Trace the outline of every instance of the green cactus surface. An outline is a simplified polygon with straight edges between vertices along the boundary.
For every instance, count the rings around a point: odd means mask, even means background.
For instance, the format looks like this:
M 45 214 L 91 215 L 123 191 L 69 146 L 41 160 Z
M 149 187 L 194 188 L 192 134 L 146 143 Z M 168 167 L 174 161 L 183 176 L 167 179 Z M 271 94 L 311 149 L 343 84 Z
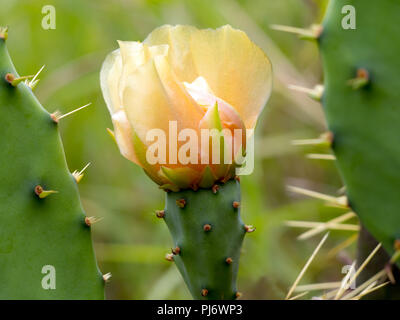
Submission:
M 236 286 L 236 281 L 239 264 L 240 250 L 246 230 L 251 231 L 250 227 L 246 227 L 240 218 L 240 183 L 234 179 L 223 184 L 215 186 L 211 189 L 188 190 L 166 193 L 166 207 L 158 216 L 164 218 L 173 238 L 173 253 L 166 257 L 175 262 L 191 293 L 195 299 L 236 299 L 239 295 Z
M 324 94 L 322 100 L 329 128 L 334 137 L 332 146 L 337 159 L 337 164 L 346 186 L 350 207 L 356 212 L 365 228 L 380 242 L 389 254 L 393 254 L 395 240 L 400 238 L 400 112 L 400 83 L 399 72 L 400 68 L 398 30 L 396 22 L 400 16 L 400 2 L 395 0 L 365 1 L 336 0 L 330 2 L 323 24 L 323 32 L 319 39 L 325 77 Z M 345 5 L 353 5 L 356 16 L 356 29 L 343 29 L 341 22 L 345 15 L 342 10 Z
M 29 86 L 21 82 L 9 56 L 6 46 L 7 32 L 3 28 L 0 33 L 0 197 L 0 299 L 104 299 L 104 283 L 102 275 L 98 269 L 93 251 L 90 228 L 85 222 L 85 215 L 80 202 L 76 181 L 68 170 L 57 123 L 38 101 Z M 55 288 L 42 286 L 49 269 L 45 266 L 55 267 Z M 45 192 L 51 190 L 57 192 Z

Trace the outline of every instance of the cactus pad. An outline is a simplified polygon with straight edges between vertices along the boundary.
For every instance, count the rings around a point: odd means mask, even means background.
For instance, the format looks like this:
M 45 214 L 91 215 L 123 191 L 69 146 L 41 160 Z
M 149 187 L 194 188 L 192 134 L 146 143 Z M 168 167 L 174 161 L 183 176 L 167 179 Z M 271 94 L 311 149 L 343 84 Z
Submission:
M 243 223 L 240 216 L 240 183 L 235 180 L 231 180 L 226 183 L 212 189 L 189 190 L 166 193 L 166 206 L 162 215 L 172 235 L 173 241 L 172 253 L 169 258 L 174 260 L 190 291 L 195 299 L 235 299 L 237 296 L 236 281 L 239 264 L 240 251 L 243 239 L 246 232 L 246 227 Z
M 398 29 L 395 23 L 400 15 L 400 2 L 395 0 L 363 1 L 336 0 L 331 1 L 323 24 L 323 32 L 319 40 L 325 76 L 325 92 L 322 100 L 329 128 L 334 134 L 333 148 L 337 159 L 337 163 L 347 188 L 350 206 L 358 215 L 362 223 L 391 255 L 394 251 L 394 241 L 400 237 L 400 143 L 400 80 L 399 76 L 400 62 L 398 55 L 400 45 L 398 41 Z M 341 23 L 344 16 L 341 9 L 346 5 L 353 5 L 356 13 L 356 29 L 343 29 Z
M 98 269 L 93 250 L 89 227 L 85 223 L 85 215 L 82 208 L 75 179 L 68 170 L 57 124 L 50 115 L 40 104 L 27 85 L 18 81 L 19 77 L 10 59 L 5 43 L 6 37 L 0 34 L 0 178 L 0 299 L 104 299 L 104 280 Z M 54 268 L 54 284 L 51 288 L 41 285 L 50 268 Z

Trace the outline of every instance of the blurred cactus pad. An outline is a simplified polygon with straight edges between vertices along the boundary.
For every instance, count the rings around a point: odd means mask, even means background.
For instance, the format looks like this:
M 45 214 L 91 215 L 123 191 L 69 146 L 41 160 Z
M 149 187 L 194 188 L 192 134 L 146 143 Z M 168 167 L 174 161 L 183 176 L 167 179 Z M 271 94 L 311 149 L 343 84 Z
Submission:
M 400 50 L 400 43 L 394 40 L 399 32 L 396 26 L 387 21 L 396 21 L 400 14 L 400 2 L 391 0 L 375 1 L 350 1 L 340 0 L 330 2 L 323 24 L 323 32 L 318 40 L 323 62 L 325 88 L 322 100 L 329 128 L 334 137 L 332 146 L 337 159 L 338 167 L 344 180 L 351 209 L 356 212 L 365 228 L 381 243 L 391 256 L 395 250 L 395 243 L 400 237 L 400 198 L 398 192 L 400 188 L 400 111 L 400 82 L 398 72 L 400 65 L 398 54 Z M 356 29 L 345 29 L 340 22 L 343 18 L 343 8 L 352 4 L 356 18 Z

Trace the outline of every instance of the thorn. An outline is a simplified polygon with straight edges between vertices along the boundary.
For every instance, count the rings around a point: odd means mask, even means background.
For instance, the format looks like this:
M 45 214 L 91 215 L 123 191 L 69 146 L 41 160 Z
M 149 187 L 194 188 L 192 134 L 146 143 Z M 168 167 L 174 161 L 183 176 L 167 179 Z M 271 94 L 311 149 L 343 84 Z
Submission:
M 348 202 L 348 200 L 346 196 L 336 197 L 324 194 L 310 190 L 302 188 L 291 186 L 287 186 L 288 190 L 294 193 L 300 194 L 314 198 L 326 201 L 327 202 L 342 208 L 347 208 L 349 207 Z
M 173 249 L 171 249 L 173 255 L 179 255 L 181 251 L 180 247 L 178 246 L 177 246 Z
M 357 224 L 344 224 L 330 221 L 326 222 L 301 221 L 296 221 L 290 220 L 285 222 L 285 224 L 290 227 L 299 228 L 311 228 L 306 232 L 297 237 L 298 240 L 304 240 L 311 236 L 313 236 L 328 229 L 333 230 L 359 231 L 361 227 Z M 351 211 L 350 214 L 354 214 Z
M 395 278 L 393 274 L 393 270 L 392 268 L 393 266 L 389 263 L 385 265 L 385 268 L 384 268 L 388 278 L 392 284 L 396 284 L 396 282 Z
M 105 283 L 109 282 L 112 276 L 113 275 L 109 272 L 107 273 L 102 276 Z
M 110 136 L 111 136 L 114 141 L 115 143 L 116 141 L 115 135 L 114 131 L 109 128 L 106 128 L 107 131 Z
M 310 291 L 305 291 L 297 295 L 290 298 L 288 299 L 291 300 L 297 300 L 302 297 L 308 294 L 309 294 Z M 317 299 L 317 297 L 313 297 L 312 299 Z
M 328 131 L 320 135 L 320 137 L 315 139 L 306 139 L 296 140 L 292 140 L 292 145 L 299 146 L 307 145 L 318 146 L 322 146 L 331 147 L 332 144 L 334 139 L 334 136 L 332 132 Z
M 313 24 L 307 29 L 299 28 L 288 26 L 272 24 L 270 28 L 274 30 L 286 32 L 291 33 L 298 35 L 300 39 L 309 40 L 317 40 L 321 36 L 323 29 L 322 25 Z
M 240 292 L 236 292 L 235 296 L 237 300 L 238 299 L 242 297 L 242 293 Z
M 356 77 L 347 81 L 347 84 L 353 88 L 353 90 L 357 90 L 364 87 L 369 84 L 370 78 L 369 73 L 366 69 L 362 68 L 357 69 L 357 73 Z
M 166 254 L 165 259 L 170 262 L 172 262 L 174 260 L 173 256 L 175 255 L 171 254 L 167 253 L 169 254 Z
M 322 85 L 317 85 L 313 88 L 312 89 L 300 86 L 294 85 L 289 85 L 288 88 L 292 90 L 300 92 L 305 93 L 311 98 L 317 101 L 321 101 L 324 91 L 324 86 Z
M 343 294 L 347 285 L 349 282 L 351 276 L 356 270 L 355 268 L 357 261 L 355 261 L 351 264 L 350 268 L 345 276 L 342 280 L 334 298 L 334 300 L 338 300 Z M 350 284 L 355 282 L 352 281 Z
M 165 210 L 156 210 L 156 217 L 159 218 L 164 218 L 165 214 Z
M 186 200 L 184 199 L 180 199 L 176 200 L 176 205 L 180 208 L 184 208 L 186 204 Z
M 25 84 L 33 90 L 35 89 L 40 80 L 41 79 L 38 79 L 34 81 L 25 80 Z
M 5 80 L 11 85 L 14 87 L 15 87 L 20 83 L 23 81 L 33 77 L 35 76 L 33 75 L 18 77 L 14 77 L 16 76 L 10 73 L 7 73 L 5 76 Z
M 240 202 L 236 201 L 233 201 L 232 205 L 234 209 L 235 208 L 236 209 L 240 207 Z
M 232 264 L 233 260 L 231 257 L 227 257 L 229 258 L 226 258 L 225 262 L 229 265 Z
M 389 281 L 385 282 L 378 285 L 376 285 L 376 281 L 370 285 L 365 289 L 358 295 L 354 297 L 351 298 L 351 300 L 359 300 L 363 297 L 387 285 L 391 282 Z
M 210 224 L 206 224 L 203 226 L 203 230 L 206 232 L 209 232 L 211 229 L 212 228 Z
M 328 237 L 329 233 L 327 233 L 322 239 L 317 246 L 310 257 L 309 258 L 306 263 L 297 277 L 295 281 L 289 290 L 289 291 L 285 299 L 286 300 L 288 300 L 289 299 L 296 288 L 298 284 L 303 277 L 304 274 L 307 270 L 309 266 Z
M 45 65 L 43 65 L 40 69 L 34 76 L 32 80 L 25 80 L 25 84 L 31 88 L 32 90 L 36 87 L 37 83 L 41 80 L 37 79 L 37 78 L 42 71 L 45 67 Z
M 240 176 L 237 175 L 233 178 L 237 181 L 240 182 Z
M 323 222 L 320 224 L 317 223 L 315 226 L 311 226 L 311 229 L 301 234 L 296 238 L 299 240 L 305 240 L 322 232 L 326 230 L 327 229 L 333 229 L 335 226 L 336 228 L 344 230 L 341 228 L 346 227 L 349 229 L 352 227 L 358 231 L 359 227 L 358 225 L 354 226 L 350 225 L 346 225 L 340 224 L 356 216 L 354 212 L 350 211 L 326 222 Z M 307 226 L 306 222 L 303 226 Z M 296 225 L 300 227 L 301 224 Z
M 56 193 L 58 193 L 58 191 L 52 190 L 44 190 L 40 185 L 36 185 L 34 189 L 35 193 L 38 197 L 42 199 L 45 198 L 51 194 Z
M 346 292 L 352 283 L 357 279 L 359 275 L 365 268 L 369 263 L 381 247 L 381 243 L 380 242 L 359 267 L 357 270 L 351 277 L 347 282 L 343 282 L 346 284 L 337 292 L 335 299 L 336 300 L 340 299 L 342 295 Z M 347 274 L 349 275 L 352 273 L 350 272 Z
M 309 159 L 322 160 L 336 160 L 336 157 L 334 155 L 330 154 L 308 154 L 305 156 Z
M 63 118 L 64 118 L 70 115 L 87 107 L 91 105 L 93 103 L 89 103 L 85 105 L 69 112 L 63 115 L 57 115 L 57 112 L 56 112 L 51 115 L 53 119 L 56 123 Z
M 102 218 L 97 218 L 93 216 L 89 217 L 85 217 L 85 224 L 90 227 L 92 225 L 95 223 L 99 222 L 100 221 L 104 219 Z
M 245 225 L 245 227 L 244 227 L 246 232 L 249 233 L 251 233 L 255 231 L 257 229 L 251 225 Z
M 78 183 L 79 183 L 83 177 L 84 176 L 84 172 L 91 163 L 89 162 L 83 169 L 79 171 L 75 170 L 72 174 L 77 184 Z
M 220 185 L 214 184 L 212 187 L 212 191 L 215 195 L 217 193 L 220 187 L 218 186 Z
M 358 238 L 358 234 L 356 233 L 351 236 L 344 241 L 340 243 L 328 251 L 327 256 L 328 259 L 332 258 L 337 256 L 339 252 L 340 252 L 347 248 L 355 242 Z
M 206 289 L 202 289 L 201 294 L 204 298 L 205 297 L 208 295 L 208 290 Z
M 4 27 L 0 27 L 0 39 L 2 39 L 6 41 L 8 38 L 8 26 Z
M 370 287 L 371 284 L 379 282 L 383 280 L 386 276 L 385 270 L 381 270 L 378 272 L 367 280 L 364 280 L 362 284 L 358 285 L 357 286 L 354 290 L 352 290 L 341 298 L 341 300 L 350 300 L 354 297 L 358 295 L 362 292 L 366 290 L 367 287 Z M 335 296 L 336 292 L 332 292 Z M 344 279 L 341 281 L 344 282 Z M 346 273 L 349 274 L 349 272 Z

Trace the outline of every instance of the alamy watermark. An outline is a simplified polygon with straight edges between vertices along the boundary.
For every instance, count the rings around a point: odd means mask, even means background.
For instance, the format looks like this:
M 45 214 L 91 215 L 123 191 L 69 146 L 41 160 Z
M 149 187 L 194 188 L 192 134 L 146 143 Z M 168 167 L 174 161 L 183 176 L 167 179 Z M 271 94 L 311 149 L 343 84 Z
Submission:
M 346 30 L 352 29 L 355 30 L 356 28 L 356 10 L 354 6 L 350 5 L 346 5 L 342 7 L 341 13 L 346 15 L 342 18 L 341 24 L 343 29 Z
M 356 289 L 356 277 L 355 279 L 356 271 L 354 265 L 344 265 L 341 270 L 342 274 L 346 274 L 348 275 L 344 278 L 347 279 L 354 279 L 350 284 L 348 288 L 352 289 L 352 290 Z
M 41 273 L 46 275 L 42 278 L 41 284 L 43 289 L 46 290 L 55 290 L 56 288 L 56 270 L 54 266 L 50 265 L 46 265 L 42 267 Z
M 186 165 L 190 164 L 195 165 L 199 164 L 204 165 L 233 164 L 237 166 L 235 174 L 240 175 L 248 175 L 252 173 L 254 168 L 254 129 L 249 129 L 245 130 L 239 129 L 201 129 L 197 131 L 193 129 L 181 129 L 178 133 L 178 125 L 177 121 L 169 121 L 168 134 L 164 130 L 156 128 L 146 132 L 146 144 L 150 144 L 146 152 L 146 159 L 149 164 L 153 165 L 157 164 L 162 165 L 173 165 L 177 164 Z
M 42 27 L 44 30 L 48 30 L 52 29 L 52 30 L 56 29 L 56 10 L 54 6 L 52 5 L 45 5 L 44 7 L 43 5 L 41 12 L 45 15 L 42 19 Z

